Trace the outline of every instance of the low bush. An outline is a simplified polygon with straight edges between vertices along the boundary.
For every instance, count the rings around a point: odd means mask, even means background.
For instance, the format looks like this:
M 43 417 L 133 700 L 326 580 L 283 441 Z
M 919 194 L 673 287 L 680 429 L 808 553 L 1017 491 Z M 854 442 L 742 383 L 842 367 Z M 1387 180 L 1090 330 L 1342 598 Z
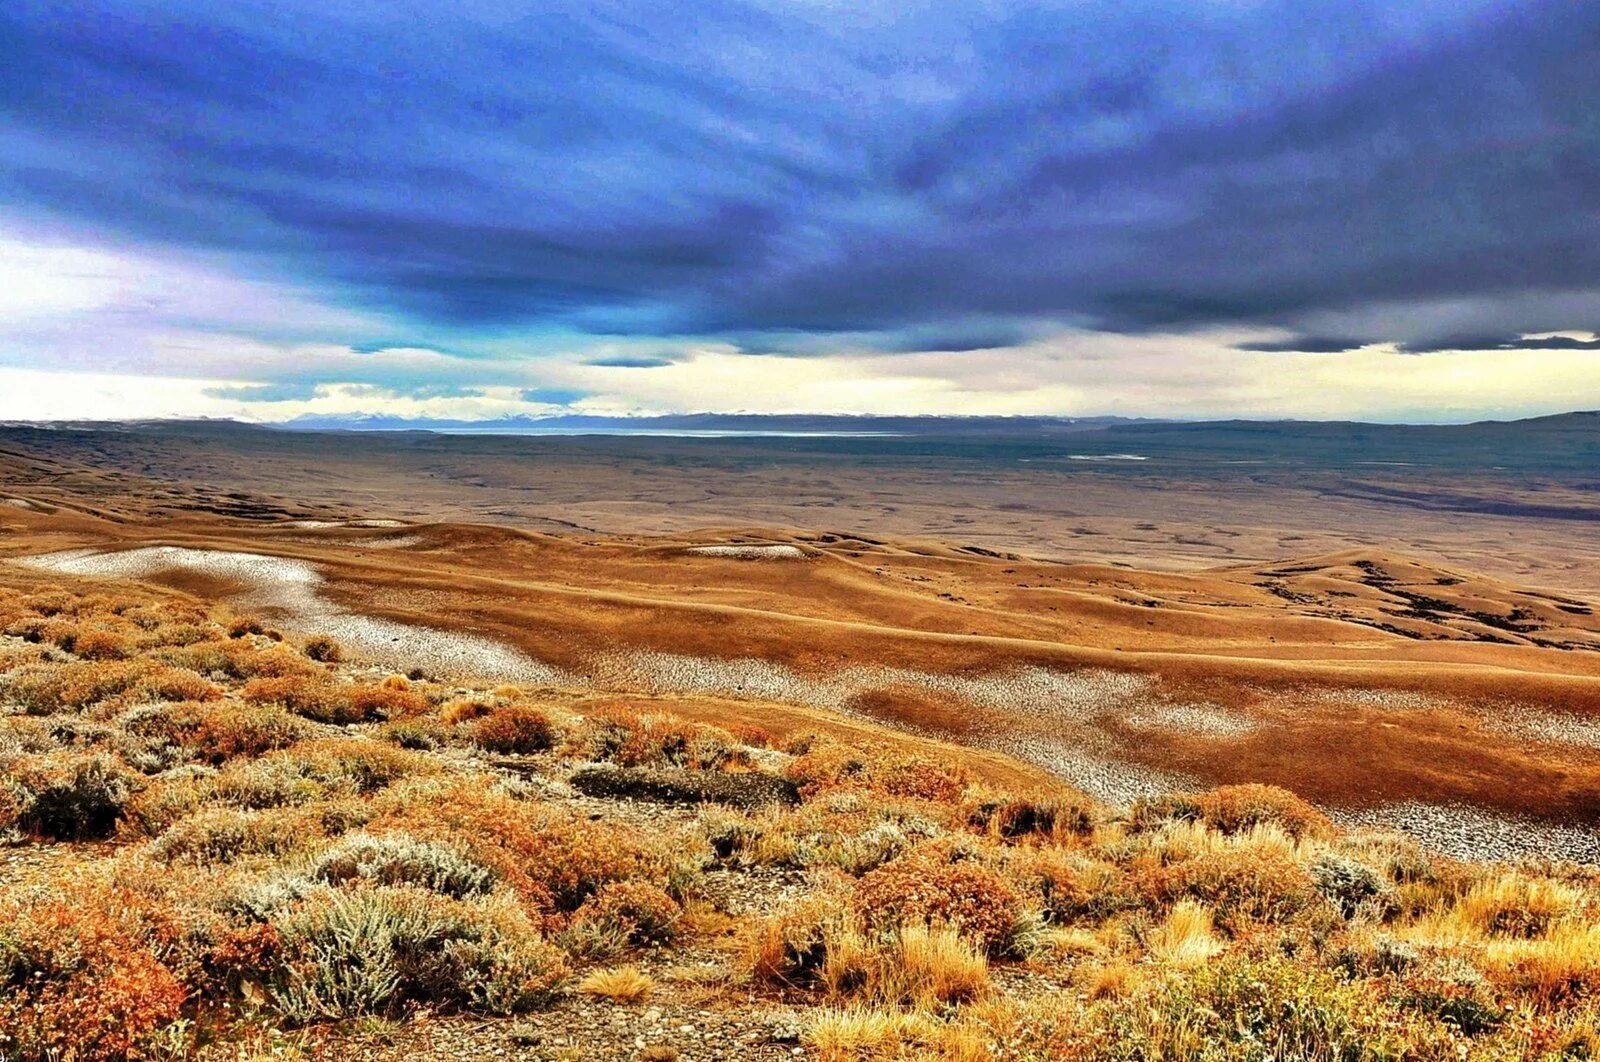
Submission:
M 645 882 L 613 882 L 602 887 L 576 912 L 573 921 L 574 926 L 583 926 L 603 937 L 613 937 L 631 945 L 666 944 L 676 936 L 683 913 L 681 906 L 660 888 Z
M 43 899 L 28 895 L 0 899 L 0 1057 L 30 1062 L 70 1058 L 85 1062 L 109 1062 L 142 1057 L 157 1033 L 177 1019 L 186 994 L 182 985 L 145 942 L 143 929 L 129 914 L 128 898 L 99 889 Z
M 1269 850 L 1241 851 L 1221 850 L 1153 871 L 1145 884 L 1151 897 L 1159 906 L 1168 907 L 1187 897 L 1207 906 L 1214 912 L 1218 926 L 1233 935 L 1245 931 L 1252 923 L 1285 924 L 1326 904 L 1308 870 L 1287 855 Z
M 488 893 L 496 880 L 493 872 L 445 844 L 421 840 L 399 833 L 376 836 L 364 832 L 344 837 L 319 857 L 311 874 L 314 880 L 336 885 L 356 881 L 387 885 L 409 885 L 459 899 Z
M 926 925 L 950 927 L 991 955 L 1004 955 L 1013 949 L 1013 935 L 1022 915 L 1022 899 L 1015 889 L 1001 874 L 954 844 L 931 841 L 861 877 L 854 887 L 854 905 L 870 927 Z
M 568 973 L 558 950 L 546 942 L 518 907 L 492 900 L 458 900 L 418 889 L 381 886 L 351 891 L 322 890 L 309 895 L 273 919 L 283 961 L 273 976 L 272 1001 L 288 1021 L 299 1023 L 364 1015 L 391 1015 L 409 1002 L 498 1014 L 517 1013 L 546 1001 Z
M 523 755 L 545 751 L 551 748 L 557 737 L 556 731 L 548 715 L 540 710 L 524 705 L 513 704 L 498 709 L 477 720 L 473 728 L 473 741 L 488 751 L 506 755 Z
M 11 825 L 27 833 L 55 840 L 91 840 L 111 836 L 136 788 L 136 777 L 115 758 L 104 754 L 77 755 L 64 753 L 25 758 L 12 764 L 8 770 L 10 796 L 0 799 L 0 808 L 9 807 L 10 824 L 0 821 L 0 827 Z

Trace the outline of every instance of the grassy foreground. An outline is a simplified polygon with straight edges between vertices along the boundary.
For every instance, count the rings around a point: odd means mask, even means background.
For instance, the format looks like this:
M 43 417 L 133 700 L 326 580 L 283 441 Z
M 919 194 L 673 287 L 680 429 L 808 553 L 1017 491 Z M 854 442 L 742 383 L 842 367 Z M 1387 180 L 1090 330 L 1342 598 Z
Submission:
M 598 705 L 568 691 L 461 686 L 371 671 L 322 638 L 297 645 L 244 616 L 157 591 L 66 589 L 17 582 L 0 590 L 0 880 L 0 1060 L 330 1056 L 359 1023 L 456 1012 L 518 1020 L 578 997 L 621 1008 L 691 989 L 702 1008 L 795 1014 L 800 1048 L 820 1058 L 1330 1059 L 1591 1058 L 1600 1054 L 1600 871 L 1570 866 L 1463 865 L 1431 857 L 1399 835 L 1341 833 L 1316 809 L 1277 788 L 1243 785 L 1112 809 L 1063 793 L 991 792 L 954 765 L 813 735 L 731 731 L 681 720 L 644 698 Z M 632 1057 L 675 1058 L 677 1048 L 655 1044 Z

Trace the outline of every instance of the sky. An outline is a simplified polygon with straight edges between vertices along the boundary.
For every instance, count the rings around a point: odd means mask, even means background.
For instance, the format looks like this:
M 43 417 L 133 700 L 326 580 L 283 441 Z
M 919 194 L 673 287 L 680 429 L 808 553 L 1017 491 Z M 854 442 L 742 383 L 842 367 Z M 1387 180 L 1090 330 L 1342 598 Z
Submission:
M 155 0 L 127 3 L 10 1 L 0 7 L 0 420 L 220 415 L 262 421 L 361 413 L 447 418 L 700 411 L 1107 415 L 1456 421 L 1600 407 L 1600 5 L 1592 2 L 1278 0 L 1010 0 L 550 3 Z

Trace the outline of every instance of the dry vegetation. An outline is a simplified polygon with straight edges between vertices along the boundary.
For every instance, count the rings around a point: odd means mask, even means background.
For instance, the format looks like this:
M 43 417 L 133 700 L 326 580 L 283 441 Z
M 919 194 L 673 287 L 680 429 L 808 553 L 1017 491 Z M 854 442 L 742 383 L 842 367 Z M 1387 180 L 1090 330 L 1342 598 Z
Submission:
M 1401 1059 L 1592 1057 L 1600 1047 L 1600 873 L 1568 865 L 1462 865 L 1430 857 L 1400 836 L 1341 833 L 1316 809 L 1280 789 L 1246 784 L 1114 810 L 1062 794 L 992 792 L 951 764 L 802 733 L 777 741 L 750 727 L 735 733 L 652 710 L 589 711 L 557 690 L 473 689 L 370 672 L 324 638 L 296 645 L 253 621 L 155 592 L 87 593 L 35 586 L 0 591 L 0 832 L 10 844 L 0 889 L 0 1059 L 251 1057 L 254 1043 L 337 1043 L 353 1022 L 453 1012 L 517 1020 L 582 996 L 596 1006 L 637 1007 L 688 992 L 701 1008 L 798 1014 L 802 1047 L 819 1058 Z M 627 799 L 689 793 L 716 801 L 672 810 Z M 676 1057 L 663 1044 L 636 1051 L 630 1039 L 617 1057 Z M 580 797 L 570 781 L 586 770 L 605 784 Z M 690 956 L 711 974 L 678 976 Z

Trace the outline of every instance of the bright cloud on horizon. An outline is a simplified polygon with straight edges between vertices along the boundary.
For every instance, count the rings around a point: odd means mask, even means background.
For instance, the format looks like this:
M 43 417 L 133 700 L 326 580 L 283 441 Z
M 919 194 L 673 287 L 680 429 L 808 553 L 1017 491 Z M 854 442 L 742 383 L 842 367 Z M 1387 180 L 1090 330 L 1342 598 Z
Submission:
M 588 5 L 306 5 L 275 21 L 232 5 L 166 0 L 157 4 L 24 5 L 0 13 L 0 420 L 220 415 L 262 421 L 360 413 L 463 419 L 572 411 L 607 414 L 719 411 L 1461 420 L 1600 408 L 1600 128 L 1591 120 L 1600 74 L 1583 44 L 1600 32 L 1600 7 L 1483 0 L 1460 3 L 964 2 L 899 12 L 708 0 L 693 23 L 647 4 L 602 17 Z

